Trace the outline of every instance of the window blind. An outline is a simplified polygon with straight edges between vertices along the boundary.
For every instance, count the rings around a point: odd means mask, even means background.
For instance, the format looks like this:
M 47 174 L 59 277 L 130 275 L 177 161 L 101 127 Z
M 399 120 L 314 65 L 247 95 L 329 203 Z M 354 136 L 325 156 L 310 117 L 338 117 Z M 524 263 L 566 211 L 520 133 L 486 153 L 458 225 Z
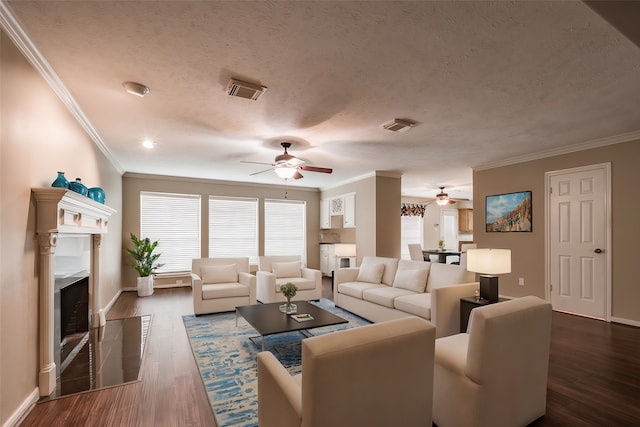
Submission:
M 258 200 L 254 198 L 240 198 L 209 196 L 209 257 L 248 257 L 251 264 L 258 264 Z
M 410 259 L 410 256 L 408 248 L 408 244 L 415 244 L 417 243 L 423 246 L 423 218 L 420 216 L 401 216 L 401 259 Z
M 273 200 L 265 199 L 264 206 L 264 252 L 266 256 L 281 255 L 300 255 L 302 263 L 306 265 L 306 203 L 302 201 L 282 200 Z
M 148 192 L 140 192 L 140 234 L 142 238 L 148 237 L 152 241 L 158 241 L 157 252 L 162 253 L 158 261 L 162 265 L 156 272 L 178 272 L 191 270 L 192 258 L 201 258 L 201 222 L 200 195 L 194 195 Z

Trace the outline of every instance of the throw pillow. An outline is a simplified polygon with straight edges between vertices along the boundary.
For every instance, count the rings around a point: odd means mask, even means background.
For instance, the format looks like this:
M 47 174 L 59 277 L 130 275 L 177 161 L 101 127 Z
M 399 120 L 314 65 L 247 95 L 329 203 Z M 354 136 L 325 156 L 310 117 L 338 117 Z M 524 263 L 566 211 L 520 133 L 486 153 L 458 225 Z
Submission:
M 201 267 L 202 278 L 202 282 L 205 284 L 232 283 L 238 282 L 238 274 L 235 263 L 229 265 L 225 265 L 205 266 Z
M 272 263 L 272 268 L 274 275 L 279 278 L 302 277 L 301 272 L 301 261 L 293 261 L 291 262 L 282 262 Z
M 381 263 L 373 263 L 369 264 L 364 264 L 360 267 L 356 281 L 365 282 L 369 283 L 380 284 L 384 270 L 385 265 Z
M 419 293 L 424 293 L 429 272 L 429 269 L 410 269 L 408 270 L 398 270 L 394 279 L 393 287 L 405 289 Z

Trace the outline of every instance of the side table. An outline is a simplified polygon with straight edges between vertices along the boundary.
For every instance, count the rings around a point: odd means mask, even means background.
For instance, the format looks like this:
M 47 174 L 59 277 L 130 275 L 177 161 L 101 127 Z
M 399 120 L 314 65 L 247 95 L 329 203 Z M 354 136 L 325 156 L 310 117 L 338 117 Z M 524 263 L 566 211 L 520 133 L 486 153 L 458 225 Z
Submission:
M 460 333 L 463 333 L 467 331 L 468 323 L 471 312 L 474 308 L 489 305 L 495 303 L 485 299 L 478 299 L 475 297 L 465 297 L 460 299 Z M 501 298 L 496 302 L 500 302 L 508 300 L 507 298 Z

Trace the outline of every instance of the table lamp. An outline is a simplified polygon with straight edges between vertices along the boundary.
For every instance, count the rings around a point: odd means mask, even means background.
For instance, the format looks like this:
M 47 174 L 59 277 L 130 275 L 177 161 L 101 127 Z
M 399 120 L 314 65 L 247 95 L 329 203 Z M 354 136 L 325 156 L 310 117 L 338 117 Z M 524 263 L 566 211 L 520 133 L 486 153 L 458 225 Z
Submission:
M 335 256 L 340 260 L 339 268 L 350 267 L 350 258 L 356 257 L 356 244 L 335 244 L 334 248 L 335 252 Z M 343 260 L 347 261 L 346 265 L 342 262 Z
M 498 302 L 498 279 L 497 274 L 511 273 L 511 250 L 507 249 L 467 249 L 467 270 L 481 274 L 480 277 L 480 297 L 491 302 Z

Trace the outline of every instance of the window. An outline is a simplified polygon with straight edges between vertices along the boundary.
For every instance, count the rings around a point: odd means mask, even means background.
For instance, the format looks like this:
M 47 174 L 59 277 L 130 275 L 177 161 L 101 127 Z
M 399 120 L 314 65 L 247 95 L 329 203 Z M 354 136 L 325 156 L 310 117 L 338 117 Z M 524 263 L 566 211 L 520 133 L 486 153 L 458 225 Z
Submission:
M 157 251 L 162 254 L 158 261 L 162 266 L 156 271 L 161 272 L 182 272 L 191 270 L 192 258 L 201 258 L 201 243 L 200 230 L 201 226 L 200 203 L 200 196 L 192 195 L 146 192 L 140 192 L 140 234 L 142 238 L 147 237 L 153 241 L 158 241 Z
M 401 216 L 401 259 L 410 259 L 408 244 L 413 244 L 418 243 L 423 247 L 423 227 L 422 229 L 423 219 L 421 216 Z
M 265 200 L 264 205 L 264 237 L 265 243 L 264 254 L 268 256 L 277 255 L 300 255 L 303 264 L 306 264 L 306 202 L 286 200 Z
M 258 200 L 254 198 L 238 198 L 209 196 L 209 257 L 248 257 L 251 264 L 258 264 Z

